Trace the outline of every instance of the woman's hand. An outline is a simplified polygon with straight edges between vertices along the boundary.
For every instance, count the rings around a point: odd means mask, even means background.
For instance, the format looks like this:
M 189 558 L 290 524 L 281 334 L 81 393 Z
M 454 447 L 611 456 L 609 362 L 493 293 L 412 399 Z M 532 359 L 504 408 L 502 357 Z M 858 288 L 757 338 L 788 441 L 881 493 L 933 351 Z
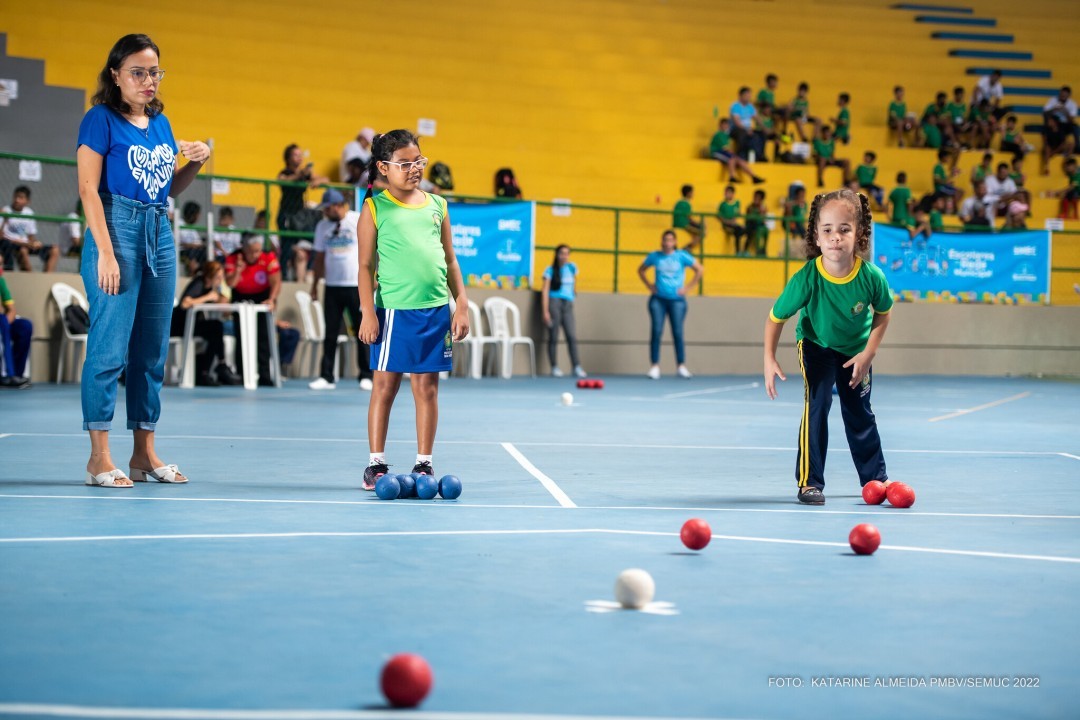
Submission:
M 115 295 L 119 293 L 120 287 L 120 275 L 118 263 L 114 255 L 100 255 L 97 262 L 98 285 L 100 289 L 108 295 Z
M 178 145 L 181 154 L 191 162 L 204 163 L 209 159 L 211 153 L 208 145 L 201 141 L 195 141 L 191 142 L 179 140 Z

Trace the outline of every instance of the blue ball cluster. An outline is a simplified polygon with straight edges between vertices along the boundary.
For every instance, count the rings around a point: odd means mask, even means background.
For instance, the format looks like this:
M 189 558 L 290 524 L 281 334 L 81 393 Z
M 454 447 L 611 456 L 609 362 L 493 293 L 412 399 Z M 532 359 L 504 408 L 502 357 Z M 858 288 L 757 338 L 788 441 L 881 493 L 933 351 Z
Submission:
M 461 495 L 462 489 L 462 482 L 457 476 L 447 475 L 438 480 L 431 476 L 419 473 L 397 475 L 389 474 L 382 475 L 376 482 L 375 493 L 380 499 L 387 500 L 417 498 L 426 500 L 433 499 L 436 495 L 449 500 L 457 499 Z

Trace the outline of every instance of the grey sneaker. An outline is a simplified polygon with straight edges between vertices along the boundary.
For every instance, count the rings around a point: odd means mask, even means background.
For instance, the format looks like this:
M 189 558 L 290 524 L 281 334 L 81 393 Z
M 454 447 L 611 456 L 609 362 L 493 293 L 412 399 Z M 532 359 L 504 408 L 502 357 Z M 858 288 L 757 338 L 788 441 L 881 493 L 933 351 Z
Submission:
M 808 487 L 800 490 L 797 496 L 799 502 L 806 504 L 819 506 L 825 504 L 825 497 L 822 491 L 815 487 Z
M 387 464 L 379 463 L 378 464 L 370 465 L 364 470 L 362 485 L 362 489 L 366 491 L 374 491 L 378 478 L 387 473 L 389 468 Z

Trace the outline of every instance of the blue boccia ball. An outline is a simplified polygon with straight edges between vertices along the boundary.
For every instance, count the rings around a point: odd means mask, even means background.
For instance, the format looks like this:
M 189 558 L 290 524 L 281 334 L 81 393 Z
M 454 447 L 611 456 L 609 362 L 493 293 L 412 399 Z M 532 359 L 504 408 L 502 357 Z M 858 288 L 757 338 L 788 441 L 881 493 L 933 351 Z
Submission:
M 456 499 L 461 495 L 462 489 L 462 483 L 458 477 L 451 475 L 447 475 L 439 480 L 439 493 L 442 498 L 447 499 Z
M 417 479 L 415 485 L 416 492 L 418 497 L 426 500 L 434 498 L 438 492 L 439 486 L 438 481 L 432 476 L 424 474 Z
M 416 497 L 415 486 L 415 479 L 410 475 L 403 474 L 396 477 L 400 487 L 400 491 L 398 497 L 401 499 Z
M 398 498 L 400 491 L 400 486 L 396 477 L 389 474 L 384 474 L 377 480 L 375 490 L 377 496 L 383 500 L 392 500 Z

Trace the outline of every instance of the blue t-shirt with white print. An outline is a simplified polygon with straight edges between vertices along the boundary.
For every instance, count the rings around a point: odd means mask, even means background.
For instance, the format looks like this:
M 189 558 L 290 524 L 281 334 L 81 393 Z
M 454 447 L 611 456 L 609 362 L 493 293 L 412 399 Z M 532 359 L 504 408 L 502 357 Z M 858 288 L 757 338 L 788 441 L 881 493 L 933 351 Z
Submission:
M 660 251 L 653 251 L 646 258 L 644 262 L 645 267 L 655 267 L 655 277 L 656 295 L 661 298 L 668 299 L 673 299 L 681 297 L 677 292 L 684 284 L 685 275 L 684 268 L 693 266 L 695 262 L 694 257 L 684 250 L 677 250 L 668 255 Z
M 106 105 L 94 105 L 85 115 L 80 125 L 77 146 L 85 145 L 102 156 L 103 162 L 99 192 L 118 195 L 145 203 L 167 203 L 176 163 L 177 147 L 169 122 L 163 114 L 149 116 L 149 126 L 145 130 L 137 127 Z
M 574 289 L 575 277 L 577 273 L 577 266 L 573 263 L 566 263 L 560 269 L 561 287 L 557 290 L 549 289 L 549 297 L 567 300 L 572 302 L 575 298 Z M 548 266 L 543 273 L 543 279 L 552 279 L 553 275 L 553 270 L 551 266 Z

